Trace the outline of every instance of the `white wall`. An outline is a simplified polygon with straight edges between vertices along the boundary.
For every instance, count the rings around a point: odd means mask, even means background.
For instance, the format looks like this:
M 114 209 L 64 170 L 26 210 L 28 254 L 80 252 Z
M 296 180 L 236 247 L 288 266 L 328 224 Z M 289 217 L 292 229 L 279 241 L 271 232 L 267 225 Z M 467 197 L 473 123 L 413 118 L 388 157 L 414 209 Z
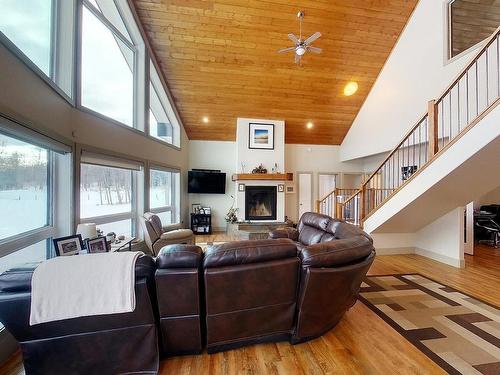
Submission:
M 71 105 L 54 91 L 51 87 L 2 45 L 0 45 L 0 112 L 18 120 L 41 132 L 60 140 L 90 145 L 101 149 L 169 165 L 182 170 L 181 219 L 187 220 L 187 189 L 188 141 L 183 128 L 181 134 L 181 150 L 175 149 L 150 138 L 135 130 L 111 122 L 79 110 Z
M 450 265 L 461 268 L 464 264 L 464 207 L 458 207 L 423 228 L 416 233 L 416 240 L 415 245 L 417 254 L 423 255 Z
M 236 142 L 210 141 L 199 141 L 193 140 L 189 142 L 189 169 L 197 168 L 200 169 L 209 169 L 220 170 L 226 174 L 226 194 L 189 194 L 189 207 L 193 204 L 198 203 L 212 208 L 212 220 L 213 230 L 219 231 L 225 230 L 226 224 L 224 217 L 233 203 L 231 196 L 235 196 L 235 185 L 231 180 L 231 176 L 235 173 L 237 165 L 236 156 Z
M 479 209 L 481 205 L 498 204 L 500 204 L 500 186 L 478 198 L 474 200 L 474 208 L 475 208 Z
M 376 81 L 341 146 L 341 160 L 347 160 L 363 157 L 391 150 L 427 110 L 427 102 L 440 96 L 444 90 L 456 77 L 477 51 L 470 52 L 447 64 L 444 60 L 445 42 L 445 17 L 443 0 L 420 0 L 416 8 Z
M 231 176 L 235 171 L 240 172 L 240 166 L 236 166 L 237 142 L 200 141 L 191 140 L 189 144 L 189 168 L 219 169 L 227 174 L 226 195 L 209 195 L 189 194 L 190 203 L 200 203 L 212 207 L 214 228 L 220 230 L 225 228 L 224 216 L 232 203 L 230 195 L 234 194 L 235 186 L 230 182 Z M 285 172 L 294 174 L 294 181 L 286 184 L 296 186 L 297 172 L 313 172 L 313 200 L 318 199 L 319 190 L 318 181 L 318 175 L 322 173 L 338 173 L 340 178 L 343 172 L 362 172 L 364 166 L 361 161 L 341 162 L 339 156 L 339 146 L 285 144 Z M 298 221 L 297 188 L 294 194 L 285 194 L 285 215 L 294 221 Z
M 236 173 L 242 173 L 242 163 L 245 167 L 244 173 L 251 173 L 252 169 L 261 164 L 270 172 L 276 162 L 278 166 L 278 171 L 283 173 L 285 166 L 284 150 L 285 140 L 285 125 L 284 121 L 257 119 L 237 118 L 237 132 L 236 136 L 237 148 L 237 169 L 233 171 Z M 256 149 L 249 149 L 249 129 L 250 123 L 274 124 L 274 150 Z

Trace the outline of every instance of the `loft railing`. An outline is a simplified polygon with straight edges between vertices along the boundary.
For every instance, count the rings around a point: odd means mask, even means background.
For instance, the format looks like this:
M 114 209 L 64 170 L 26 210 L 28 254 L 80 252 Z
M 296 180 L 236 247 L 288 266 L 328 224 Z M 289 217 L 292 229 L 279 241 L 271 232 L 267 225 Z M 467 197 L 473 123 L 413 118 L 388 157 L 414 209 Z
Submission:
M 500 93 L 500 26 L 488 40 L 485 45 L 474 58 L 437 100 L 431 100 L 428 104 L 427 112 L 421 117 L 400 142 L 389 154 L 380 165 L 351 197 L 336 205 L 331 215 L 332 202 L 328 201 L 333 192 L 317 202 L 317 211 L 359 225 L 389 199 L 443 151 L 457 140 L 477 123 L 485 115 L 499 103 Z
M 500 96 L 500 28 L 498 28 L 475 57 L 438 99 L 429 102 L 427 112 L 411 129 L 403 139 L 366 181 L 361 187 L 361 198 L 360 223 L 364 220 L 383 204 L 443 151 L 479 121 L 493 106 L 497 104 Z
M 341 218 L 342 212 L 342 207 L 345 202 L 354 194 L 359 190 L 357 189 L 348 189 L 336 188 L 316 202 L 316 212 L 318 212 L 330 216 L 334 218 Z

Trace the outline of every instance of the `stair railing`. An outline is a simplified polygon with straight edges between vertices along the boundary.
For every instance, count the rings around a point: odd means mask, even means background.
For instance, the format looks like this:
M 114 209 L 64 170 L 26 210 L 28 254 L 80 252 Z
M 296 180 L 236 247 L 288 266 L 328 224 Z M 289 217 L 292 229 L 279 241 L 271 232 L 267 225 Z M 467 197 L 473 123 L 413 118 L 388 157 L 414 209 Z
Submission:
M 431 100 L 428 104 L 427 111 L 408 132 L 403 139 L 389 154 L 380 165 L 360 187 L 360 202 L 359 217 L 355 221 L 362 223 L 441 153 L 455 142 L 478 122 L 499 103 L 500 91 L 500 26 L 488 40 L 485 45 L 474 58 L 437 100 Z
M 330 192 L 320 199 L 316 201 L 316 212 L 324 214 L 330 216 L 334 218 L 341 218 L 342 214 L 342 208 L 345 202 L 354 194 L 359 190 L 357 189 L 349 189 L 335 188 Z

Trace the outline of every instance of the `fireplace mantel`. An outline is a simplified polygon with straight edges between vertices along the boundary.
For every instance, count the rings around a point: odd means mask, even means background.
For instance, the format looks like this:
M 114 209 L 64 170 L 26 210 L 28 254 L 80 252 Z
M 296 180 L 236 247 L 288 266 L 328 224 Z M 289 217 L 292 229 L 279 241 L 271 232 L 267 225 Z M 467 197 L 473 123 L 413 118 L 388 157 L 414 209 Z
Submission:
M 260 174 L 257 173 L 253 174 L 232 174 L 232 181 L 250 181 L 248 180 L 257 181 L 293 181 L 293 173 L 287 173 L 283 174 L 279 173 L 269 174 Z

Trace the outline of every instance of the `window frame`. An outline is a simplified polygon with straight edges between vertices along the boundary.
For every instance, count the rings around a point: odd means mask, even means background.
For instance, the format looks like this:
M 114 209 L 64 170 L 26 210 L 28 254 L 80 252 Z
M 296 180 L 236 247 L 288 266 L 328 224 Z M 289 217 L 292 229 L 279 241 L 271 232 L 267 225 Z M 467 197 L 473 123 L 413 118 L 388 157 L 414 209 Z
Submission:
M 0 30 L 0 43 L 5 47 L 49 86 L 59 95 L 72 106 L 76 106 L 76 97 L 75 72 L 76 58 L 77 24 L 76 20 L 77 10 L 77 5 L 80 0 L 71 0 L 73 9 L 70 19 L 71 19 L 70 27 L 72 34 L 72 44 L 70 73 L 71 89 L 71 94 L 67 93 L 60 87 L 56 81 L 57 70 L 56 66 L 59 60 L 62 60 L 59 47 L 59 43 L 60 39 L 58 34 L 63 32 L 59 27 L 62 18 L 67 18 L 68 14 L 63 14 L 60 4 L 62 0 L 51 0 L 50 51 L 49 76 L 40 68 L 12 41 Z M 69 31 L 66 28 L 65 32 Z
M 47 170 L 47 189 L 48 193 L 47 206 L 47 225 L 27 231 L 0 240 L 0 258 L 4 256 L 12 254 L 29 246 L 62 234 L 64 229 L 58 227 L 61 219 L 60 216 L 61 204 L 63 200 L 68 202 L 66 210 L 71 210 L 73 198 L 71 190 L 68 195 L 58 191 L 60 185 L 63 181 L 58 163 L 58 153 L 69 154 L 70 160 L 68 160 L 69 169 L 66 177 L 72 181 L 73 177 L 71 165 L 73 162 L 74 149 L 71 142 L 55 137 L 51 135 L 42 133 L 28 125 L 14 120 L 7 116 L 0 113 L 0 121 L 4 126 L 0 133 L 6 136 L 44 149 L 48 151 Z M 52 248 L 48 242 L 47 247 L 47 256 L 51 255 Z M 71 228 L 72 215 L 69 215 L 69 221 L 68 228 Z
M 444 66 L 455 61 L 481 47 L 482 47 L 488 38 L 482 40 L 470 47 L 456 55 L 452 56 L 453 41 L 452 40 L 453 33 L 452 32 L 452 12 L 451 8 L 453 3 L 458 0 L 447 0 L 443 2 L 444 12 L 444 36 L 445 34 L 444 43 Z
M 71 75 L 71 95 L 67 94 L 52 78 L 48 76 L 17 47 L 17 46 L 0 31 L 0 43 L 61 97 L 73 107 L 82 112 L 87 113 L 112 125 L 121 127 L 178 151 L 182 150 L 183 130 L 183 123 L 167 84 L 153 52 L 146 33 L 138 17 L 134 6 L 127 0 L 112 0 L 115 5 L 119 5 L 117 9 L 131 38 L 135 42 L 138 36 L 141 40 L 140 46 L 142 57 L 139 53 L 135 53 L 134 70 L 134 106 L 133 127 L 128 125 L 81 105 L 81 61 L 82 17 L 84 2 L 89 4 L 88 8 L 92 11 L 95 7 L 87 0 L 51 0 L 59 5 L 63 1 L 71 1 L 72 9 L 71 20 L 72 39 L 70 71 Z M 164 91 L 167 104 L 162 100 L 162 106 L 169 118 L 170 122 L 174 128 L 174 135 L 172 144 L 150 134 L 149 113 L 150 105 L 149 100 L 150 66 L 154 67 L 159 77 L 159 83 Z M 130 14 L 125 17 L 120 4 L 127 4 Z M 53 36 L 50 43 L 58 43 L 60 39 Z M 59 32 L 57 26 L 51 25 L 51 31 Z M 137 30 L 133 32 L 129 29 L 132 23 Z M 55 60 L 54 64 L 58 64 L 58 59 L 52 56 L 51 60 Z M 57 19 L 61 19 L 61 14 L 57 13 Z M 60 6 L 52 6 L 60 11 Z
M 75 223 L 74 228 L 76 231 L 76 225 L 82 223 L 94 223 L 98 225 L 107 224 L 124 220 L 131 220 L 131 236 L 138 238 L 140 233 L 139 213 L 143 210 L 145 197 L 141 182 L 141 178 L 145 181 L 146 162 L 143 160 L 131 158 L 127 156 L 113 153 L 109 151 L 97 149 L 91 146 L 81 145 L 76 145 L 76 153 L 77 157 L 75 161 L 75 205 L 75 213 L 74 211 Z M 131 198 L 131 211 L 122 213 L 96 216 L 85 218 L 81 218 L 81 165 L 84 164 L 94 165 L 81 160 L 84 152 L 102 155 L 104 161 L 107 157 L 118 161 L 121 160 L 125 162 L 129 161 L 135 164 L 141 165 L 141 170 L 137 170 L 122 168 L 124 170 L 128 170 L 131 174 L 131 187 L 132 191 Z M 106 166 L 112 168 L 119 168 L 112 165 Z M 104 162 L 101 166 L 106 167 Z
M 171 167 L 163 166 L 156 163 L 148 163 L 147 174 L 147 182 L 145 178 L 145 191 L 147 198 L 147 211 L 157 214 L 171 211 L 173 222 L 167 225 L 174 225 L 182 223 L 181 212 L 181 178 L 182 174 L 180 169 Z M 167 172 L 171 173 L 171 193 L 172 191 L 170 206 L 164 206 L 153 208 L 151 206 L 150 198 L 152 185 L 151 184 L 151 171 Z M 177 188 L 177 184 L 175 183 L 174 174 L 178 174 L 179 182 L 179 188 Z M 176 204 L 178 200 L 180 204 Z

